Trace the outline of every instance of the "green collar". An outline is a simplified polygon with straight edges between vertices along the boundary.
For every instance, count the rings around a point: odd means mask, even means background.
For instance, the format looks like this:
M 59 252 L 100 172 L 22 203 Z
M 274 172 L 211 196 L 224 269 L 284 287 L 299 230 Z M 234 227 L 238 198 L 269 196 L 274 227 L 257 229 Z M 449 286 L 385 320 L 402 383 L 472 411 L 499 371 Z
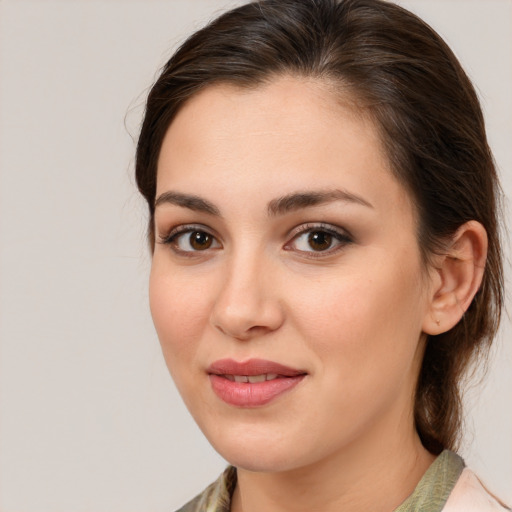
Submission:
M 463 459 L 455 453 L 445 449 L 430 466 L 412 493 L 394 512 L 440 512 L 443 508 L 448 498 L 465 466 Z

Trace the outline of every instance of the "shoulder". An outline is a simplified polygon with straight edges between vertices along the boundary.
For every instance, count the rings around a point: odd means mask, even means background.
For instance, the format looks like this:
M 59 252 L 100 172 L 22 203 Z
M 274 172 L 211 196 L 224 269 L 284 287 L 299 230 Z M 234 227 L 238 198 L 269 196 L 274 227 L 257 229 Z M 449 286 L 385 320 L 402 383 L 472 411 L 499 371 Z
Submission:
M 488 491 L 474 473 L 466 467 L 462 472 L 447 500 L 442 512 L 505 512 L 510 510 Z

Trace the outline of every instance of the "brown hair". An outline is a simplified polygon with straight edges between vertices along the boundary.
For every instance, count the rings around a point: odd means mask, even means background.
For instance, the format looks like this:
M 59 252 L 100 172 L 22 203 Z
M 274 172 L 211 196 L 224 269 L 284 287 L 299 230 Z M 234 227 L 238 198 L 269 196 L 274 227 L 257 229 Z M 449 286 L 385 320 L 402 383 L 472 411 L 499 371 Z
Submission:
M 170 59 L 150 91 L 137 149 L 136 176 L 138 187 L 149 204 L 149 243 L 154 244 L 153 216 L 156 188 L 157 162 L 164 135 L 180 107 L 197 92 L 213 83 L 229 83 L 251 88 L 282 74 L 319 78 L 352 93 L 370 114 L 378 127 L 394 172 L 413 197 L 419 216 L 418 239 L 425 261 L 434 253 L 442 251 L 443 243 L 466 221 L 477 220 L 486 228 L 489 244 L 487 263 L 481 287 L 461 322 L 449 331 L 428 339 L 416 391 L 414 415 L 417 429 L 424 446 L 433 453 L 456 447 L 461 429 L 460 381 L 476 355 L 483 355 L 498 327 L 503 299 L 503 279 L 498 224 L 499 186 L 491 152 L 487 143 L 483 116 L 475 90 L 452 52 L 440 37 L 419 18 L 397 5 L 381 0 L 264 0 L 244 5 L 224 14 L 191 36 Z

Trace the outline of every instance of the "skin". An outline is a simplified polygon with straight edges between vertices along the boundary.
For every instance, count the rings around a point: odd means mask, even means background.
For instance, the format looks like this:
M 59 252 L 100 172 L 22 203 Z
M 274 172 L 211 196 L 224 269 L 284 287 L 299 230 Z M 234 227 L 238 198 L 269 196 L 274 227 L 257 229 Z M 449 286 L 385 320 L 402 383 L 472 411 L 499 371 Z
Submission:
M 215 449 L 238 469 L 238 483 L 232 503 L 232 511 L 333 510 L 394 510 L 411 492 L 435 457 L 424 449 L 413 426 L 413 397 L 427 333 L 443 332 L 455 322 L 471 300 L 457 295 L 457 283 L 475 266 L 444 258 L 437 269 L 425 269 L 418 246 L 416 210 L 406 190 L 392 175 L 374 124 L 351 107 L 350 98 L 336 99 L 326 86 L 312 80 L 282 77 L 251 91 L 224 85 L 212 85 L 191 98 L 179 112 L 165 136 L 158 164 L 155 224 L 156 239 L 150 281 L 151 311 L 167 365 L 190 412 Z M 306 370 L 307 375 L 296 387 L 264 406 L 250 409 L 227 405 L 213 393 L 206 369 L 215 361 L 226 357 L 241 361 L 255 357 Z M 331 193 L 330 199 L 314 205 L 268 211 L 278 198 L 297 193 Z M 326 227 L 339 233 L 326 251 L 308 243 L 308 232 L 325 232 Z M 197 251 L 190 244 L 190 231 L 168 238 L 177 229 L 207 232 L 212 245 Z M 477 225 L 469 238 L 462 232 L 457 248 L 461 254 L 470 254 L 482 234 Z M 480 282 L 472 273 L 473 288 L 467 285 L 466 295 L 471 295 Z M 198 196 L 203 202 L 185 200 L 177 194 Z M 334 199 L 331 191 L 343 191 L 345 195 Z

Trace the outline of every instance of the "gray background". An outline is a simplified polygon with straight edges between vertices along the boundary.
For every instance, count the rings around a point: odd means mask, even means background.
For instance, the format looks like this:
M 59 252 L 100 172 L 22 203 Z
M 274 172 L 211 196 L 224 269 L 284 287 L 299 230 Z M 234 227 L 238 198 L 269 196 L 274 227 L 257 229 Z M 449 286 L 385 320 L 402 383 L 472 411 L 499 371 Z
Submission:
M 240 2 L 155 0 L 0 0 L 0 405 L 0 512 L 170 511 L 179 506 L 217 476 L 225 463 L 208 445 L 188 415 L 167 375 L 148 310 L 147 281 L 150 260 L 145 241 L 145 209 L 135 190 L 133 175 L 134 142 L 146 91 L 173 46 L 223 8 Z M 447 39 L 476 83 L 486 112 L 490 139 L 509 200 L 512 194 L 512 2 L 508 0 L 411 0 L 400 2 L 426 19 Z M 510 319 L 505 318 L 495 357 L 484 385 L 469 393 L 467 434 L 462 452 L 468 462 L 498 495 L 512 503 L 512 356 Z

